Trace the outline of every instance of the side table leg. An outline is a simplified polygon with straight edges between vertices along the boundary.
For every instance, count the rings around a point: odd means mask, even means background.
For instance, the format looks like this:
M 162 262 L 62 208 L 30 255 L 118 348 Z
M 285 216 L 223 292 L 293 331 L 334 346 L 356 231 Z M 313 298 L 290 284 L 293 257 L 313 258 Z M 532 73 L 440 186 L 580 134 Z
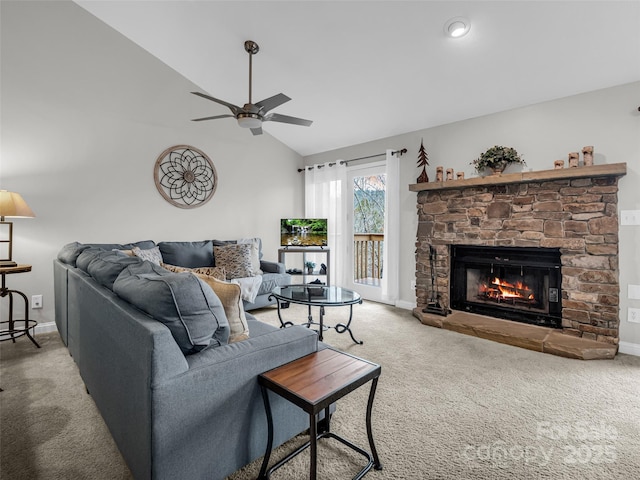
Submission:
M 366 422 L 367 434 L 370 447 L 373 456 L 374 462 L 374 469 L 378 470 L 382 470 L 382 464 L 380 463 L 378 455 L 374 442 L 371 424 L 371 420 L 372 408 L 376 390 L 378 381 L 378 376 L 372 380 L 372 383 L 367 406 L 366 418 Z
M 310 471 L 309 480 L 316 480 L 317 476 L 317 416 L 314 414 L 310 414 Z
M 258 480 L 268 480 L 267 470 L 272 450 L 273 440 L 273 421 L 267 389 L 261 385 L 260 387 L 263 398 L 266 414 L 268 426 L 268 439 L 266 451 L 264 456 L 263 461 L 258 478 Z

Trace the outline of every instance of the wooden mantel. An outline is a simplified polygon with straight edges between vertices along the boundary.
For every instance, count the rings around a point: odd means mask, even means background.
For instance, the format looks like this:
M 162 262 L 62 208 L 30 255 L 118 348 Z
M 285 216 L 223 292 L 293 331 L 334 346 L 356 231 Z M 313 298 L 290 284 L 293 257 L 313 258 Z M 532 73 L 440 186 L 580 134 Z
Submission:
M 478 186 L 485 186 L 548 181 L 566 179 L 587 178 L 617 176 L 622 176 L 626 175 L 626 163 L 617 163 L 570 168 L 555 169 L 531 172 L 523 172 L 472 178 L 460 180 L 453 180 L 438 182 L 418 183 L 409 185 L 409 190 L 415 192 L 434 190 L 455 189 Z

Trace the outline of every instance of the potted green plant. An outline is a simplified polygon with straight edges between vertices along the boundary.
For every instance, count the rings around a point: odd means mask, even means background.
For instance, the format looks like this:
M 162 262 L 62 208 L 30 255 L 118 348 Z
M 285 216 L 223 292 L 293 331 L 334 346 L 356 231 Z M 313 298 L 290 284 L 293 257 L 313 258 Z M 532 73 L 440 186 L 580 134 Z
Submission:
M 316 263 L 311 261 L 306 261 L 305 264 L 306 269 L 308 274 L 312 274 L 314 269 L 316 265 Z
M 518 154 L 516 150 L 510 147 L 499 146 L 497 145 L 490 148 L 480 155 L 481 156 L 470 163 L 472 164 L 478 173 L 482 173 L 484 170 L 489 169 L 495 174 L 500 174 L 509 165 L 513 163 L 526 164 L 522 156 Z

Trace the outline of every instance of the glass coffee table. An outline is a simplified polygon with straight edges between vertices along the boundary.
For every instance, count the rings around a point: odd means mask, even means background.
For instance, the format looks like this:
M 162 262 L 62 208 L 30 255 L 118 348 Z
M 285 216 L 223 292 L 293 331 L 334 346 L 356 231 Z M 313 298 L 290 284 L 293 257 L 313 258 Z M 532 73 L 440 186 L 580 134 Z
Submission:
M 277 299 L 278 317 L 282 328 L 293 325 L 292 321 L 283 321 L 281 314 L 282 309 L 288 307 L 289 303 L 308 305 L 308 318 L 305 324 L 309 329 L 313 325 L 318 325 L 319 340 L 323 341 L 323 331 L 333 327 L 337 333 L 348 332 L 354 342 L 360 345 L 364 342 L 356 340 L 350 328 L 353 311 L 353 304 L 362 304 L 362 299 L 358 293 L 341 287 L 309 284 L 304 285 L 292 285 L 277 287 L 272 290 L 269 299 L 273 298 Z M 348 305 L 350 309 L 348 322 L 345 324 L 339 323 L 334 326 L 329 326 L 324 324 L 325 307 L 339 307 Z M 319 321 L 315 322 L 312 315 L 312 306 L 319 306 Z

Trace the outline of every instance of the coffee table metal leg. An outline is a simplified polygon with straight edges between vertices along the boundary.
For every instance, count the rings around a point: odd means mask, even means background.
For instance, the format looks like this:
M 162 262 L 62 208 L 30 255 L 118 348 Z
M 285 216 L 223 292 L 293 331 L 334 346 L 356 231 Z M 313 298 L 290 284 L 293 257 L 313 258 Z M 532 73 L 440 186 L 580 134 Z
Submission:
M 272 451 L 273 439 L 273 421 L 267 389 L 262 385 L 260 386 L 263 399 L 267 418 L 268 428 L 268 439 L 266 451 L 263 460 L 259 475 L 258 480 L 264 480 L 268 479 L 267 472 L 268 465 L 270 457 Z
M 319 319 L 319 340 L 323 342 L 323 331 L 324 327 L 323 323 L 324 313 L 325 313 L 324 306 L 320 306 Z
M 284 328 L 288 326 L 292 326 L 294 324 L 293 323 L 289 321 L 285 322 L 282 320 L 281 313 L 281 300 L 277 298 L 276 297 L 277 311 L 278 316 L 280 323 L 280 328 Z M 274 298 L 271 294 L 268 298 L 269 302 L 270 301 Z
M 350 326 L 352 319 L 353 309 L 353 305 L 350 305 L 350 313 L 348 321 L 346 325 L 340 323 L 335 326 L 335 329 L 337 333 L 345 333 L 343 332 L 348 331 L 354 343 L 361 345 L 363 344 L 363 341 L 359 341 L 355 338 L 351 329 L 350 330 Z
M 376 390 L 378 381 L 378 376 L 372 380 L 372 382 L 367 407 L 366 418 L 366 422 L 367 434 L 370 447 L 373 456 L 374 464 L 374 469 L 378 470 L 382 470 L 382 464 L 380 463 L 378 455 L 374 442 L 371 424 L 371 420 L 372 408 Z

